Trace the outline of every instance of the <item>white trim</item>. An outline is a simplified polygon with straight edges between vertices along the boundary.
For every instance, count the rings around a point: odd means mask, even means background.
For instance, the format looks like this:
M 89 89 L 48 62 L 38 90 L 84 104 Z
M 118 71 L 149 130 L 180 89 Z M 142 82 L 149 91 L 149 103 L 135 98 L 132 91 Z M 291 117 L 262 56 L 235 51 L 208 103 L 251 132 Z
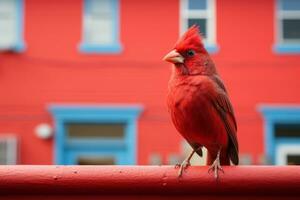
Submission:
M 179 11 L 180 13 L 179 19 L 180 17 L 179 24 L 180 29 L 179 34 L 182 35 L 184 33 L 187 28 L 187 25 L 185 17 L 184 19 L 185 14 L 185 10 L 187 10 L 187 0 L 180 0 L 179 4 L 180 3 Z
M 300 155 L 300 145 L 298 144 L 281 144 L 277 146 L 276 151 L 275 164 L 278 165 L 286 165 L 288 164 L 287 157 L 289 155 Z
M 189 10 L 188 7 L 188 0 L 180 0 L 180 35 L 182 35 L 188 28 L 188 24 L 187 22 L 188 18 L 204 18 L 207 20 L 206 23 L 206 27 L 207 35 L 206 33 L 207 38 L 204 38 L 204 43 L 210 45 L 215 45 L 216 43 L 216 0 L 206 0 L 207 2 L 207 9 L 205 10 Z
M 290 19 L 288 18 L 296 19 L 300 18 L 300 12 L 298 11 L 288 11 L 278 10 L 277 16 L 279 17 L 277 18 L 281 18 Z
M 185 21 L 188 18 L 209 18 L 208 13 L 208 12 L 201 10 L 193 10 L 187 11 L 189 10 L 183 10 L 182 12 L 182 16 L 184 19 Z
M 207 4 L 208 8 L 208 24 L 207 35 L 210 36 L 206 39 L 208 40 L 207 43 L 210 44 L 215 44 L 216 42 L 216 5 L 215 0 L 208 0 Z
M 281 37 L 282 33 L 282 29 L 281 20 L 279 20 L 279 13 L 278 15 L 279 11 L 279 1 L 277 0 L 275 1 L 274 10 L 275 8 L 274 15 L 275 13 L 274 20 L 274 28 L 275 40 L 275 44 L 279 44 L 282 43 Z

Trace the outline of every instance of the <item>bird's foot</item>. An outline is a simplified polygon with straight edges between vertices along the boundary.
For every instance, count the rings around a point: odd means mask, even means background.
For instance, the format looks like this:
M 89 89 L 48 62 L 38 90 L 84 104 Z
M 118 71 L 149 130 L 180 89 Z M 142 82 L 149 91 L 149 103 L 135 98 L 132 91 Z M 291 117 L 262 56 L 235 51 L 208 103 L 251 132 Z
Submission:
M 179 166 L 178 177 L 179 178 L 182 176 L 183 172 L 184 171 L 191 165 L 189 161 L 185 160 L 180 164 L 178 164 L 174 167 L 178 168 Z
M 218 179 L 219 177 L 219 169 L 223 174 L 224 172 L 224 171 L 220 164 L 220 161 L 218 157 L 216 159 L 210 167 L 208 171 L 208 173 L 212 172 L 213 170 L 215 179 Z

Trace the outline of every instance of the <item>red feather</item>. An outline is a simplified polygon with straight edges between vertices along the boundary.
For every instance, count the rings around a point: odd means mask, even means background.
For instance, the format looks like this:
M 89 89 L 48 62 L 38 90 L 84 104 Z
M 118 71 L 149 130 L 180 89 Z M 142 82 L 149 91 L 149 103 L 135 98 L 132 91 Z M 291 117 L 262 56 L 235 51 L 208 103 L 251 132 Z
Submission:
M 185 50 L 186 48 L 190 48 L 197 49 L 200 51 L 206 52 L 207 53 L 202 42 L 202 39 L 199 34 L 200 32 L 198 26 L 194 25 L 186 32 L 185 32 L 183 36 L 179 39 L 175 45 L 175 49 L 179 50 L 177 51 Z

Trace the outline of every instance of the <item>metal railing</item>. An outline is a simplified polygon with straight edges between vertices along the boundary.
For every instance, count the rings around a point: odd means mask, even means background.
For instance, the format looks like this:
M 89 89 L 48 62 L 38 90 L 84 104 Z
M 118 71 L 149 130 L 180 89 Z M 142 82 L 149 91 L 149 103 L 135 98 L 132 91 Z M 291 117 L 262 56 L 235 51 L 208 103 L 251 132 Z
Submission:
M 67 197 L 69 195 L 80 195 L 84 199 L 84 195 L 93 195 L 100 196 L 105 195 L 106 197 L 120 195 L 125 199 L 130 196 L 141 195 L 150 195 L 156 198 L 161 197 L 184 195 L 188 197 L 202 196 L 216 198 L 243 197 L 250 196 L 256 199 L 265 199 L 267 196 L 279 198 L 281 196 L 285 199 L 300 197 L 300 167 L 296 166 L 223 166 L 224 173 L 220 173 L 219 179 L 215 179 L 212 173 L 208 173 L 208 167 L 204 166 L 195 166 L 189 167 L 179 179 L 177 175 L 178 170 L 173 166 L 73 166 L 29 165 L 11 165 L 9 166 L 0 166 L 0 199 L 14 199 L 15 196 L 32 196 L 37 195 L 58 196 Z

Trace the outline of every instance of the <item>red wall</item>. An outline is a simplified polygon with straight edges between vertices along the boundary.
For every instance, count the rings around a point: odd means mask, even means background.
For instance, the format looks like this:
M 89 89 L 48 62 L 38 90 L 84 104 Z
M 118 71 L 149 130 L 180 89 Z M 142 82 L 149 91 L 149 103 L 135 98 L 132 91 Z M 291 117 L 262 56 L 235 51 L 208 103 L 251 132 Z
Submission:
M 219 0 L 217 4 L 217 27 L 218 43 L 221 48 L 220 52 L 215 57 L 216 63 L 228 87 L 236 112 L 239 126 L 238 132 L 241 151 L 246 153 L 250 152 L 257 156 L 264 152 L 263 124 L 260 113 L 256 110 L 259 103 L 293 104 L 300 102 L 300 93 L 298 92 L 300 84 L 299 76 L 300 72 L 300 55 L 283 55 L 275 54 L 272 50 L 275 40 L 275 29 L 274 25 L 275 21 L 275 1 L 271 0 L 263 1 L 221 1 Z
M 26 50 L 19 54 L 10 53 L 0 54 L 0 90 L 2 94 L 0 100 L 0 133 L 17 133 L 20 138 L 21 151 L 20 164 L 53 164 L 52 140 L 46 141 L 37 138 L 34 134 L 34 128 L 41 122 L 51 122 L 51 116 L 47 110 L 47 104 L 52 103 L 77 103 L 81 104 L 116 103 L 143 103 L 145 109 L 139 121 L 138 138 L 138 164 L 148 164 L 149 153 L 161 153 L 165 160 L 168 155 L 179 152 L 181 138 L 171 124 L 165 105 L 165 99 L 170 71 L 170 65 L 161 61 L 162 57 L 172 48 L 178 36 L 179 24 L 179 4 L 177 0 L 162 1 L 158 0 L 148 1 L 130 0 L 120 1 L 121 33 L 122 53 L 114 55 L 84 54 L 79 52 L 78 48 L 81 38 L 82 8 L 83 0 L 55 0 L 49 1 L 25 0 L 25 36 Z M 238 137 L 239 137 L 241 153 L 251 153 L 255 158 L 263 153 L 263 137 L 262 120 L 257 110 L 257 105 L 262 102 L 269 103 L 300 103 L 299 85 L 300 61 L 300 55 L 279 55 L 273 53 L 272 48 L 274 41 L 274 0 L 258 1 L 225 1 L 217 0 L 217 39 L 220 49 L 213 57 L 222 76 L 228 88 L 236 113 L 239 127 Z

